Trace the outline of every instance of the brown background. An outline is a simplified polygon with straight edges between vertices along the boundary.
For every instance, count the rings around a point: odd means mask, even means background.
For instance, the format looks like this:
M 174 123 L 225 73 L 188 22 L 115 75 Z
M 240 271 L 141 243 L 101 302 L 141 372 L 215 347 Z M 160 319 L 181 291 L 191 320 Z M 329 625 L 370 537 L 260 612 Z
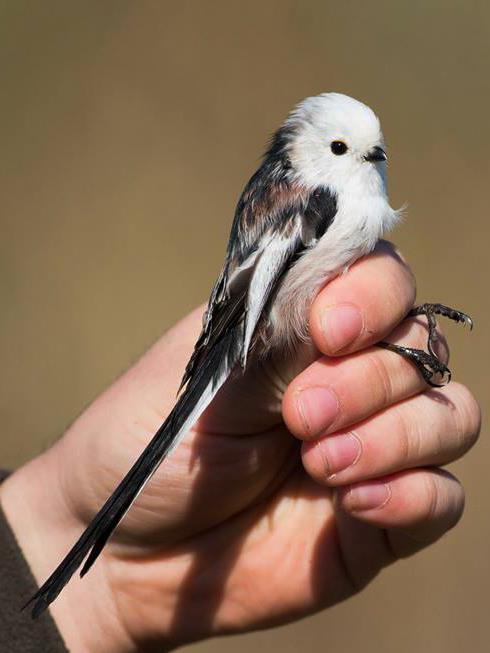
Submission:
M 417 272 L 420 298 L 445 301 L 471 312 L 478 326 L 472 334 L 448 325 L 456 377 L 468 383 L 487 407 L 489 288 L 489 69 L 490 3 L 464 0 L 347 2 L 302 1 L 84 2 L 11 0 L 0 4 L 0 162 L 1 422 L 0 464 L 12 466 L 37 453 L 59 435 L 72 418 L 163 331 L 189 309 L 205 299 L 220 265 L 234 204 L 241 187 L 255 167 L 268 135 L 300 98 L 326 90 L 344 91 L 372 105 L 381 116 L 390 151 L 390 186 L 393 205 L 409 204 L 406 222 L 393 235 Z M 475 451 L 454 467 L 468 489 L 468 506 L 462 525 L 431 549 L 388 570 L 359 597 L 323 614 L 282 629 L 190 647 L 192 651 L 342 651 L 478 653 L 488 650 L 489 531 L 489 445 L 484 436 Z

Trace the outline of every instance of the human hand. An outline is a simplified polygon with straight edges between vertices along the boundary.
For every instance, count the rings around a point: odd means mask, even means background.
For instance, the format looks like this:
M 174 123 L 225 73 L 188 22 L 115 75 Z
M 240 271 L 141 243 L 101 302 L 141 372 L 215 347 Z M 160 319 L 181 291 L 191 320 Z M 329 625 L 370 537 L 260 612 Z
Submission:
M 420 319 L 401 322 L 413 303 L 415 292 L 412 274 L 390 246 L 382 242 L 375 252 L 328 285 L 315 300 L 310 317 L 310 329 L 317 351 L 306 348 L 293 360 L 260 364 L 226 385 L 195 428 L 151 480 L 86 578 L 69 583 L 51 610 L 70 651 L 152 651 L 215 635 L 284 623 L 336 603 L 361 589 L 386 565 L 433 542 L 458 521 L 463 508 L 463 490 L 455 478 L 437 467 L 461 457 L 475 441 L 479 428 L 479 408 L 469 391 L 457 382 L 438 390 L 428 388 L 411 364 L 391 352 L 371 346 L 382 339 L 418 347 L 425 346 L 426 330 Z M 38 582 L 44 580 L 79 535 L 171 409 L 180 378 L 200 328 L 201 308 L 176 325 L 130 370 L 96 400 L 53 447 L 12 475 L 1 488 L 2 504 Z M 350 309 L 346 314 L 335 313 L 334 305 Z

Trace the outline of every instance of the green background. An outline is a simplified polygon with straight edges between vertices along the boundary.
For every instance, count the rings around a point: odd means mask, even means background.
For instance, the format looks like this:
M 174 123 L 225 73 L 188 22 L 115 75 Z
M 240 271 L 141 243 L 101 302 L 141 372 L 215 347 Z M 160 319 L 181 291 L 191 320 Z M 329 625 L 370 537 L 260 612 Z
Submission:
M 85 2 L 11 0 L 0 2 L 0 298 L 0 363 L 1 466 L 15 466 L 48 446 L 99 392 L 136 359 L 169 325 L 206 298 L 221 263 L 233 209 L 240 190 L 256 166 L 268 137 L 296 101 L 328 89 L 348 93 L 370 104 L 381 116 L 390 156 L 389 180 L 392 205 L 408 204 L 405 222 L 393 235 L 417 273 L 420 300 L 438 300 L 469 311 L 477 324 L 473 334 L 448 325 L 454 375 L 469 385 L 488 408 L 489 234 L 490 81 L 489 71 L 490 3 L 468 1 L 340 2 L 301 1 Z M 323 651 L 479 653 L 488 650 L 489 524 L 489 444 L 484 436 L 474 452 L 452 467 L 467 486 L 468 504 L 463 523 L 434 547 L 387 570 L 363 594 L 331 610 L 288 627 L 192 646 L 186 651 Z

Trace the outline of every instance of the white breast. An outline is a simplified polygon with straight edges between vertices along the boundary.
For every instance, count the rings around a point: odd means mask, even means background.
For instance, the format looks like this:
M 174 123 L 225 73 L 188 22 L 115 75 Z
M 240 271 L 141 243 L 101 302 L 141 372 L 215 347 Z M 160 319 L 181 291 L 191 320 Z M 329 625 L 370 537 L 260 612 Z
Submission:
M 398 215 L 389 205 L 384 189 L 380 185 L 375 189 L 371 187 L 368 192 L 360 192 L 365 186 L 356 188 L 351 185 L 337 194 L 337 213 L 332 223 L 322 238 L 312 247 L 307 249 L 285 276 L 278 291 L 270 316 L 270 347 L 281 347 L 294 348 L 298 341 L 308 341 L 308 319 L 311 302 L 321 288 L 330 280 L 349 267 L 355 260 L 371 251 L 382 234 L 396 223 Z

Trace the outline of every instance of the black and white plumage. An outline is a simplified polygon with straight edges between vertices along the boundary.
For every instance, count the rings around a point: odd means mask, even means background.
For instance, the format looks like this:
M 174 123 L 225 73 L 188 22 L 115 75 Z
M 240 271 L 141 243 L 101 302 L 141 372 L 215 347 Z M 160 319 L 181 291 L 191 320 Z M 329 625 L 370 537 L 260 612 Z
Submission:
M 199 339 L 184 374 L 181 393 L 173 410 L 125 477 L 59 566 L 29 602 L 35 617 L 48 607 L 84 560 L 81 575 L 86 573 L 133 502 L 161 463 L 195 423 L 232 372 L 245 368 L 249 359 L 273 351 L 290 350 L 309 336 L 304 331 L 305 317 L 315 293 L 329 280 L 372 249 L 384 231 L 395 223 L 397 215 L 388 204 L 385 186 L 385 159 L 383 139 L 377 117 L 366 105 L 341 94 L 330 93 L 307 99 L 297 106 L 275 135 L 260 167 L 247 184 L 238 203 L 232 227 L 224 266 L 212 292 Z

